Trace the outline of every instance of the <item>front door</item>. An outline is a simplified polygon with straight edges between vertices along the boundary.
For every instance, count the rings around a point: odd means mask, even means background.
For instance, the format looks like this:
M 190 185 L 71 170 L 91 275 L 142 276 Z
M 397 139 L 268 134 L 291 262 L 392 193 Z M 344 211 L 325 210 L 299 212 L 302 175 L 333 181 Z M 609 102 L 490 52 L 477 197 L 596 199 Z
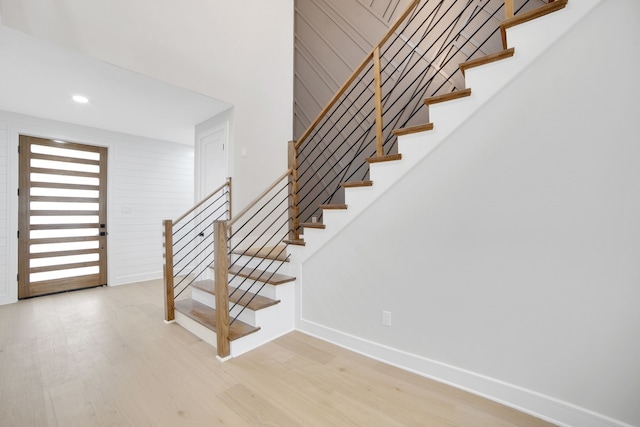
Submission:
M 107 285 L 107 229 L 106 206 L 107 178 L 107 148 L 20 135 L 20 158 L 19 167 L 18 298 L 24 298 L 65 291 Z

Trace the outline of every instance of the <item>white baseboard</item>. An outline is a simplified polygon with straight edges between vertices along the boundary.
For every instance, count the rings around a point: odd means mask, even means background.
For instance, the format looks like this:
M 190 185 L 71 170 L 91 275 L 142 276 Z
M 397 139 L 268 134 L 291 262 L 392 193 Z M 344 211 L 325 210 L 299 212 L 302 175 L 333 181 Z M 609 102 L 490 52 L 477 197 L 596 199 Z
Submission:
M 18 301 L 17 298 L 16 298 L 12 296 L 0 296 L 0 305 L 4 305 L 14 303 Z
M 109 280 L 109 286 L 117 286 L 146 281 L 163 279 L 162 272 L 156 272 L 151 272 L 132 275 L 123 276 L 119 276 Z
M 460 368 L 396 349 L 351 335 L 301 318 L 299 324 L 299 331 L 363 355 L 434 380 L 447 384 L 513 408 L 558 425 L 566 427 L 634 427 L 628 424 L 546 395 Z

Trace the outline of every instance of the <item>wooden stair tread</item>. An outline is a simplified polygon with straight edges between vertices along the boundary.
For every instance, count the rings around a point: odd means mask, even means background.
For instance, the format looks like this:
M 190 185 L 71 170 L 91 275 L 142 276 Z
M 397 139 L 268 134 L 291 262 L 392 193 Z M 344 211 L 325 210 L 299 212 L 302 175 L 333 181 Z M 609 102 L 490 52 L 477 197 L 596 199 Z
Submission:
M 360 181 L 348 182 L 344 182 L 340 184 L 343 188 L 352 188 L 365 187 L 369 187 L 373 185 L 373 181 L 368 180 L 370 181 Z
M 319 208 L 323 210 L 344 210 L 348 208 L 349 207 L 345 204 L 321 204 L 323 205 L 319 205 Z
M 469 96 L 471 95 L 471 88 L 466 89 L 458 90 L 444 94 L 434 96 L 427 98 L 423 101 L 425 105 L 432 105 L 438 103 L 444 102 Z
M 259 295 L 250 292 L 246 292 L 240 289 L 230 286 L 228 287 L 229 293 L 229 302 L 246 307 L 254 311 L 269 307 L 278 304 L 281 300 L 276 300 Z M 210 294 L 215 296 L 215 284 L 214 280 L 202 280 L 193 283 L 192 286 Z
M 491 54 L 487 55 L 464 62 L 458 65 L 464 76 L 466 70 L 472 68 L 487 64 L 511 57 L 514 55 L 515 50 L 514 48 L 510 48 Z
M 188 299 L 175 301 L 175 309 L 190 318 L 211 330 L 216 331 L 216 310 L 206 305 L 190 299 Z M 235 320 L 230 326 L 228 336 L 230 342 L 258 331 L 261 328 L 244 323 L 239 320 Z
M 305 241 L 301 239 L 294 240 L 292 239 L 286 239 L 282 241 L 282 242 L 289 245 L 304 246 L 306 245 Z
M 567 6 L 568 0 L 557 0 L 537 8 L 504 20 L 500 25 L 503 48 L 507 49 L 506 29 L 540 17 L 562 9 Z
M 234 250 L 232 253 L 236 255 L 242 255 L 252 257 L 256 257 L 265 259 L 289 262 L 289 260 L 286 251 L 286 245 L 277 245 L 275 246 L 268 246 L 261 248 L 251 248 L 244 250 Z
M 297 278 L 279 273 L 274 273 L 267 271 L 245 267 L 231 266 L 229 269 L 229 274 L 237 275 L 238 276 L 248 278 L 252 280 L 256 280 L 273 285 L 278 285 L 293 281 Z
M 300 226 L 304 228 L 311 228 L 320 229 L 324 229 L 326 228 L 324 224 L 319 222 L 313 222 L 309 223 L 301 223 Z
M 379 163 L 383 162 L 400 160 L 402 159 L 402 155 L 403 154 L 399 153 L 397 154 L 393 154 L 382 156 L 381 156 L 366 158 L 365 161 L 370 164 L 373 163 Z
M 434 126 L 433 123 L 425 123 L 427 124 L 422 124 L 414 126 L 404 128 L 396 129 L 392 131 L 395 136 L 401 136 L 420 132 L 432 130 Z

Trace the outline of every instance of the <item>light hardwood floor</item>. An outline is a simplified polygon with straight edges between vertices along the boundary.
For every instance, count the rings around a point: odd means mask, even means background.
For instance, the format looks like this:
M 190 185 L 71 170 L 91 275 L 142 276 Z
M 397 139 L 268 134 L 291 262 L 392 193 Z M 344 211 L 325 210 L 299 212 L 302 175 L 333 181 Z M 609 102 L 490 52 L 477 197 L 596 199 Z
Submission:
M 292 333 L 249 353 L 224 363 L 217 362 L 213 349 L 176 324 L 165 325 L 162 320 L 162 284 L 156 281 L 118 287 L 100 288 L 36 298 L 0 307 L 0 426 L 26 427 L 31 426 L 316 426 L 546 426 L 550 424 L 492 402 L 367 358 L 297 332 Z

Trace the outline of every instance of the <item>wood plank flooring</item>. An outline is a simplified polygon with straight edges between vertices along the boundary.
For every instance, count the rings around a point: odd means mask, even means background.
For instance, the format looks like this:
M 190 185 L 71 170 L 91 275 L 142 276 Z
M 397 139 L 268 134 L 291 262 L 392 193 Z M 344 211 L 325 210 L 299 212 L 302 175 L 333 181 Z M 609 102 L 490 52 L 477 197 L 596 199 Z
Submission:
M 292 333 L 249 353 L 224 363 L 218 362 L 211 347 L 176 324 L 163 324 L 162 284 L 158 281 L 118 287 L 92 289 L 31 299 L 0 307 L 0 426 L 35 426 L 306 426 L 471 426 L 536 427 L 550 424 L 489 401 L 367 358 L 297 332 Z

